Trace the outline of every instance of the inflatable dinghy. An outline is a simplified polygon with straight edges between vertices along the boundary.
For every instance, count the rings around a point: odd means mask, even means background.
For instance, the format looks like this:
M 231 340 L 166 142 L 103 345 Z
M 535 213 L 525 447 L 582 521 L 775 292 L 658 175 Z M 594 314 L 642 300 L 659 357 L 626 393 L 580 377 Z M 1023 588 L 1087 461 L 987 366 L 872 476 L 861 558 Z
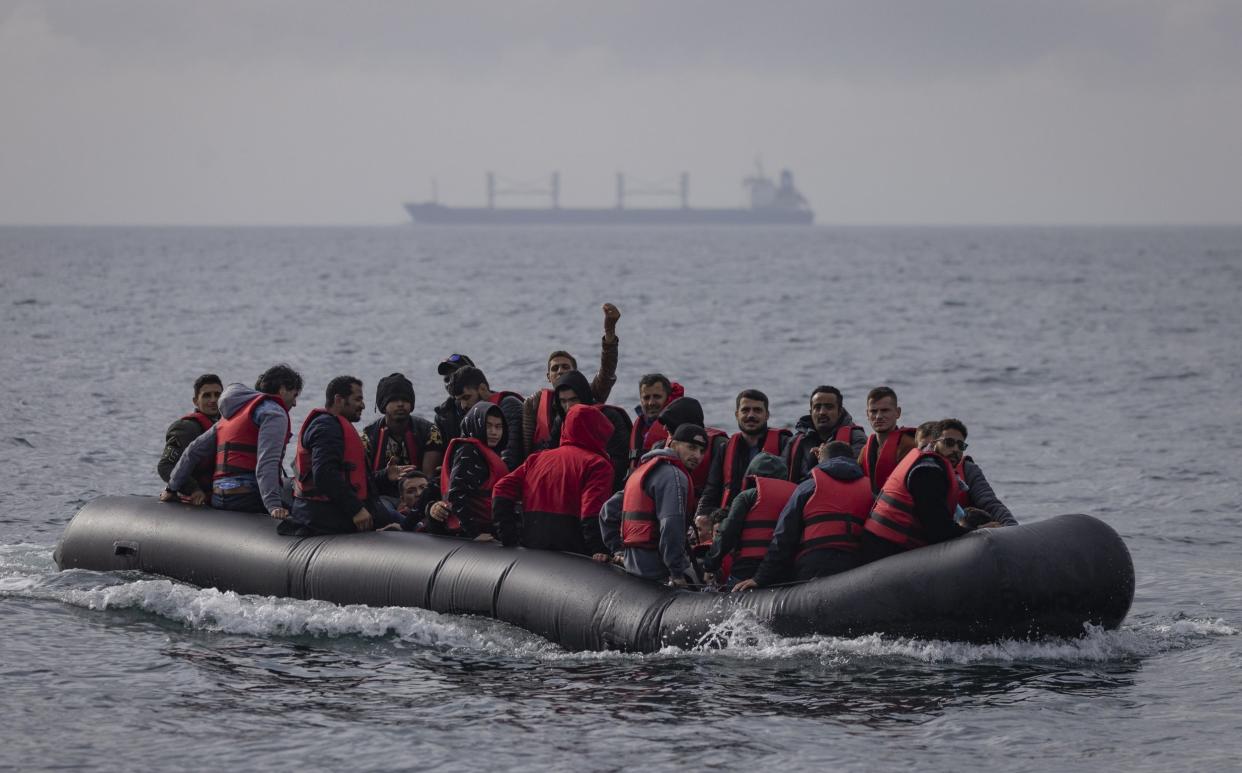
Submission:
M 708 593 L 670 589 L 576 555 L 523 549 L 413 533 L 379 532 L 310 537 L 280 537 L 270 517 L 159 502 L 155 497 L 104 497 L 88 503 L 71 521 L 54 555 L 61 569 L 137 570 L 193 584 L 241 593 L 355 604 L 416 607 L 442 613 L 485 615 L 524 628 L 571 650 L 615 649 L 650 653 L 668 645 L 689 648 L 704 642 L 713 627 L 744 607 L 781 635 L 857 636 L 868 633 L 965 641 L 1082 636 L 1087 624 L 1116 629 L 1129 611 L 1135 587 L 1132 559 L 1120 536 L 1107 524 L 1087 515 L 1063 515 L 1027 525 L 978 531 L 956 540 L 903 553 L 838 575 L 805 583 L 736 594 Z

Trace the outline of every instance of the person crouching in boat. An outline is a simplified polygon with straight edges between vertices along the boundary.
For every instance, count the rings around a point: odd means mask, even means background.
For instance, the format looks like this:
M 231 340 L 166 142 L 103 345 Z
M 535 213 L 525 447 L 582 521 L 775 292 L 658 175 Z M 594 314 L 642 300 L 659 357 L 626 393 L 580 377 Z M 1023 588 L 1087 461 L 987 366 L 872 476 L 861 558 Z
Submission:
M 975 525 L 974 521 L 963 520 L 960 524 L 956 516 L 960 485 L 953 463 L 945 455 L 947 451 L 965 443 L 962 433 L 942 420 L 929 428 L 927 444 L 905 455 L 885 482 L 866 521 L 861 553 L 864 563 L 927 545 L 954 539 L 982 526 L 991 526 L 992 522 Z
M 830 440 L 814 448 L 812 455 L 819 463 L 813 468 L 808 479 L 799 484 L 780 513 L 772 539 L 752 578 L 735 584 L 733 591 L 742 591 L 768 586 L 790 579 L 791 574 L 800 582 L 839 573 L 858 566 L 858 553 L 864 528 L 873 503 L 869 481 L 854 457 L 855 452 L 849 442 Z
M 643 457 L 642 464 L 628 477 L 623 491 L 611 498 L 601 513 L 601 529 L 604 542 L 614 554 L 620 553 L 625 570 L 631 574 L 682 588 L 693 580 L 686 542 L 687 525 L 695 510 L 695 497 L 690 473 L 700 464 L 708 444 L 708 433 L 700 426 L 683 422 L 674 432 L 666 448 L 652 450 Z
M 194 381 L 193 412 L 183 416 L 168 427 L 166 434 L 166 444 L 157 466 L 157 472 L 164 482 L 168 484 L 172 472 L 185 449 L 198 437 L 211 428 L 220 418 L 218 403 L 224 386 L 219 376 L 210 373 L 201 375 Z M 214 458 L 204 457 L 184 486 L 190 493 L 179 498 L 188 503 L 197 506 L 205 504 L 211 491 L 214 474 Z
M 798 485 L 787 480 L 788 470 L 783 460 L 772 454 L 761 452 L 752 459 L 745 472 L 744 488 L 732 500 L 727 514 L 713 539 L 712 547 L 703 562 L 703 569 L 712 576 L 717 575 L 726 556 L 733 555 L 734 559 L 724 585 L 729 588 L 752 577 L 767 553 L 780 514 Z
M 600 536 L 598 513 L 612 492 L 613 467 L 606 453 L 606 446 L 614 430 L 612 422 L 595 406 L 577 404 L 566 411 L 559 447 L 534 453 L 512 472 L 502 478 L 494 487 L 492 512 L 497 536 L 506 547 L 520 545 L 527 548 L 565 551 L 591 556 L 600 561 L 609 560 Z M 520 525 L 517 513 L 518 502 L 522 507 Z
M 496 483 L 509 472 L 499 453 L 505 447 L 506 435 L 505 418 L 499 406 L 488 402 L 477 402 L 467 411 L 460 424 L 461 435 L 450 442 L 441 473 L 440 489 L 444 500 L 432 504 L 425 524 L 427 532 L 484 540 L 493 539 L 492 492 Z
M 373 473 L 369 469 L 363 444 L 353 424 L 359 420 L 365 407 L 361 381 L 351 376 L 337 376 L 327 386 L 325 407 L 312 410 L 299 430 L 293 507 L 289 520 L 278 525 L 279 533 L 289 535 L 336 534 L 370 530 L 391 524 L 386 510 L 378 501 L 377 479 L 383 475 L 393 482 L 414 469 L 410 466 L 389 466 Z

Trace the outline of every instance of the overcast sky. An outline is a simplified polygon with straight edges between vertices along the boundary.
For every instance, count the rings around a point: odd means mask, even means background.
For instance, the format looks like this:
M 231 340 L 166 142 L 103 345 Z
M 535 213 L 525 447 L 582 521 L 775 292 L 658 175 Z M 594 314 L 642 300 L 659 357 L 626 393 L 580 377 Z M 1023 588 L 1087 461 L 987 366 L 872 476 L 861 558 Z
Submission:
M 487 169 L 508 181 L 540 181 L 560 170 L 563 204 L 611 204 L 617 171 L 636 181 L 662 181 L 690 172 L 692 205 L 733 205 L 742 202 L 741 179 L 760 157 L 767 172 L 790 168 L 822 223 L 1242 223 L 1242 1 L 862 0 L 855 2 L 589 2 L 582 0 L 451 2 L 276 0 L 116 0 L 109 2 L 0 0 L 0 223 L 201 224 L 402 222 L 401 201 L 428 199 L 433 177 L 445 204 L 480 205 Z

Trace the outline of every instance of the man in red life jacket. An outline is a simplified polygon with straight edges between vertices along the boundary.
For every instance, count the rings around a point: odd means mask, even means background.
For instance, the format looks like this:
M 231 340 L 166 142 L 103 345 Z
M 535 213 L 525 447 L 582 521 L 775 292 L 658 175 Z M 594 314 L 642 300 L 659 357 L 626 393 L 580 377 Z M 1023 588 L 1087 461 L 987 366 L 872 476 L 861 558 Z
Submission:
M 412 470 L 401 478 L 397 483 L 399 494 L 396 507 L 397 518 L 403 530 L 412 531 L 422 531 L 426 529 L 423 523 L 426 517 L 427 499 L 431 496 L 429 476 L 420 470 Z
M 552 425 L 558 411 L 556 400 L 556 384 L 558 379 L 568 372 L 578 370 L 578 364 L 575 357 L 566 351 L 558 350 L 548 356 L 546 378 L 549 386 L 541 389 L 525 400 L 523 407 L 522 438 L 524 454 L 553 447 Z M 589 386 L 594 399 L 590 403 L 606 403 L 616 380 L 616 371 L 618 360 L 619 339 L 616 334 L 616 324 L 620 317 L 620 312 L 616 306 L 606 302 L 602 307 L 604 316 L 604 333 L 601 344 L 600 367 Z
M 489 402 L 475 402 L 461 422 L 461 435 L 451 442 L 441 473 L 442 500 L 431 505 L 425 529 L 429 532 L 489 541 L 493 538 L 492 495 L 495 484 L 509 472 L 497 452 L 504 446 L 506 431 L 504 418 L 499 407 Z
M 908 550 L 957 538 L 976 528 L 975 521 L 965 521 L 960 525 L 955 517 L 961 485 L 952 463 L 945 455 L 947 451 L 966 443 L 960 430 L 940 422 L 932 431 L 932 443 L 906 455 L 885 482 L 872 508 L 865 526 L 861 554 L 864 563 Z
M 714 537 L 711 549 L 703 562 L 703 569 L 712 576 L 717 574 L 726 556 L 732 554 L 734 558 L 724 585 L 729 587 L 752 577 L 767 553 L 780 513 L 797 486 L 788 480 L 788 471 L 783 461 L 777 456 L 762 451 L 754 457 L 747 469 L 744 487 L 733 499 L 726 515 Z
M 614 426 L 596 406 L 574 405 L 566 414 L 559 447 L 533 453 L 517 469 L 500 479 L 493 489 L 493 517 L 497 536 L 505 546 L 520 545 L 527 548 L 568 551 L 606 560 L 598 519 L 600 509 L 611 493 L 613 470 L 605 450 Z M 520 527 L 516 506 L 521 502 Z
M 627 448 L 631 432 L 631 424 L 627 412 L 616 406 L 598 403 L 584 375 L 575 369 L 561 375 L 555 383 L 555 393 L 557 400 L 557 411 L 551 427 L 551 436 L 548 448 L 559 445 L 563 416 L 574 404 L 597 405 L 613 425 L 614 430 L 606 448 L 606 452 L 613 464 L 614 472 L 612 490 L 620 490 L 628 470 Z
M 373 472 L 388 466 L 411 466 L 426 472 L 435 472 L 440 464 L 444 448 L 439 430 L 432 422 L 411 413 L 415 404 L 415 395 L 412 383 L 402 373 L 393 373 L 379 380 L 376 390 L 376 409 L 384 415 L 364 428 L 361 437 L 368 462 L 368 468 Z M 379 494 L 394 497 L 398 496 L 397 483 L 382 475 L 379 484 Z
M 376 483 L 382 476 L 394 482 L 414 468 L 389 466 L 373 472 L 369 469 L 361 440 L 353 424 L 359 420 L 365 407 L 361 381 L 351 376 L 337 376 L 330 381 L 325 392 L 325 407 L 312 410 L 303 423 L 298 436 L 293 508 L 289 520 L 279 526 L 280 533 L 290 535 L 337 534 L 367 531 L 392 522 L 376 498 Z
M 632 425 L 628 451 L 629 469 L 636 468 L 642 456 L 653 447 L 656 443 L 667 439 L 668 434 L 663 424 L 658 421 L 660 414 L 669 403 L 684 396 L 684 388 L 679 384 L 671 381 L 662 373 L 649 373 L 641 377 L 639 384 L 639 405 L 635 407 L 636 418 Z
M 800 482 L 808 476 L 817 463 L 812 451 L 827 442 L 834 440 L 848 443 L 852 446 L 856 457 L 862 452 L 866 442 L 866 431 L 856 424 L 849 412 L 844 409 L 842 392 L 834 386 L 822 385 L 814 388 L 810 396 L 810 412 L 799 419 L 795 425 L 793 436 L 786 445 L 785 459 L 789 472 L 789 481 Z
M 791 579 L 805 581 L 842 572 L 857 566 L 864 527 L 869 515 L 873 499 L 869 484 L 855 458 L 852 446 L 842 441 L 828 441 L 816 448 L 814 458 L 819 462 L 808 479 L 799 484 L 781 511 L 770 543 L 752 579 L 736 584 L 734 592 L 769 586 Z
M 955 471 L 964 487 L 959 486 L 958 505 L 965 510 L 975 509 L 987 514 L 987 520 L 1003 526 L 1017 526 L 1018 522 L 1011 512 L 997 496 L 980 468 L 971 457 L 965 455 L 967 432 L 967 426 L 958 419 L 950 418 L 940 422 L 940 451 L 954 466 Z M 960 434 L 960 443 L 954 441 Z
M 270 368 L 259 377 L 253 390 L 239 383 L 231 384 L 223 390 L 219 402 L 221 419 L 187 447 L 171 473 L 168 487 L 160 497 L 161 501 L 172 501 L 185 492 L 185 486 L 194 469 L 206 459 L 214 459 L 211 504 L 213 508 L 250 512 L 265 512 L 275 519 L 288 518 L 290 497 L 284 490 L 282 464 L 286 446 L 291 434 L 289 414 L 302 388 L 302 376 L 285 363 Z
M 464 415 L 475 403 L 482 401 L 494 403 L 499 406 L 506 422 L 506 446 L 500 451 L 500 455 L 510 470 L 515 469 L 524 458 L 522 443 L 522 398 L 516 393 L 505 391 L 492 391 L 484 372 L 472 366 L 458 368 L 452 375 L 450 381 L 450 391 Z M 461 433 L 459 428 L 453 434 L 454 438 Z
M 708 445 L 708 434 L 701 426 L 684 423 L 678 425 L 666 447 L 652 450 L 644 456 L 641 464 L 627 479 L 624 490 L 613 496 L 602 509 L 600 524 L 605 545 L 614 556 L 620 556 L 627 573 L 682 588 L 693 580 L 686 542 L 687 530 L 695 505 L 690 473 L 699 464 Z
M 913 428 L 897 426 L 902 413 L 894 390 L 886 386 L 873 388 L 868 394 L 866 404 L 867 417 L 874 433 L 867 438 L 864 448 L 858 456 L 858 461 L 869 481 L 874 495 L 878 495 L 886 479 L 906 455 L 917 447 Z
M 790 435 L 789 430 L 768 428 L 768 397 L 757 389 L 747 389 L 739 393 L 735 401 L 735 415 L 739 431 L 729 438 L 722 454 L 713 456 L 703 492 L 698 504 L 698 512 L 705 514 L 719 507 L 728 509 L 731 500 L 742 488 L 746 469 L 757 453 L 764 452 L 779 456 Z
M 224 385 L 216 374 L 203 374 L 195 380 L 193 402 L 195 410 L 172 423 L 166 431 L 166 444 L 157 466 L 157 471 L 161 479 L 167 483 L 177 462 L 190 443 L 207 430 L 219 419 L 218 403 Z M 206 458 L 194 472 L 186 485 L 190 492 L 186 499 L 191 505 L 203 505 L 210 493 L 215 461 Z

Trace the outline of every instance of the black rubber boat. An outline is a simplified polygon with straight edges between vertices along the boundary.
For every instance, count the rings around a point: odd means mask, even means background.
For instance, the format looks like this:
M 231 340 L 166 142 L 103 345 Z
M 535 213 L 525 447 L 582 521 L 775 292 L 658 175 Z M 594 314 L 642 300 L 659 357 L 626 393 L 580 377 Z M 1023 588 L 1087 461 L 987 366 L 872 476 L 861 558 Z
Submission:
M 745 607 L 779 634 L 855 636 L 867 633 L 966 641 L 1082 636 L 1088 624 L 1111 629 L 1121 625 L 1135 593 L 1132 558 L 1118 534 L 1103 522 L 1087 515 L 1064 515 L 1021 526 L 979 531 L 954 541 L 901 554 L 846 573 L 806 583 L 739 594 L 703 593 L 665 588 L 579 556 L 408 533 L 385 532 L 301 538 L 279 536 L 269 517 L 162 503 L 151 497 L 103 497 L 87 504 L 69 524 L 54 555 L 61 569 L 138 570 L 196 585 L 241 593 L 376 606 L 410 606 L 446 613 L 484 615 L 521 627 L 572 650 L 616 649 L 649 653 L 665 646 L 691 647 L 702 643 L 712 627 Z

